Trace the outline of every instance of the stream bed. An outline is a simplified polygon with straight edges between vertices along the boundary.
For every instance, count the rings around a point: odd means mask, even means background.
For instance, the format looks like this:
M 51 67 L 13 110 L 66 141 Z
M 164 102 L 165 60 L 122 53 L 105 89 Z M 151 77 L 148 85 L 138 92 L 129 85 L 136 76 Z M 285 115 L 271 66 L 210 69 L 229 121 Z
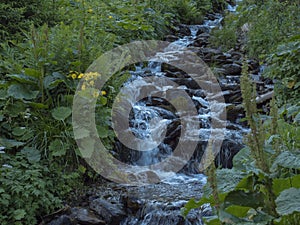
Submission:
M 129 122 L 132 132 L 135 136 L 146 140 L 150 133 L 161 136 L 162 127 L 167 127 L 165 137 L 161 143 L 150 151 L 138 151 L 130 149 L 118 141 L 115 146 L 114 155 L 121 161 L 138 167 L 136 172 L 131 174 L 134 179 L 143 179 L 156 178 L 160 182 L 155 182 L 145 185 L 125 185 L 108 182 L 101 185 L 92 185 L 78 203 L 59 214 L 48 225 L 87 224 L 156 225 L 202 225 L 201 216 L 211 214 L 210 205 L 205 205 L 199 209 L 192 210 L 185 219 L 181 214 L 181 209 L 191 198 L 200 199 L 202 192 L 202 188 L 207 183 L 206 177 L 200 169 L 201 162 L 211 131 L 211 119 L 215 116 L 210 109 L 213 105 L 208 99 L 209 91 L 201 89 L 186 73 L 167 64 L 151 61 L 146 63 L 136 64 L 134 70 L 130 71 L 131 77 L 127 84 L 133 83 L 138 86 L 145 82 L 142 78 L 149 76 L 165 77 L 178 84 L 176 88 L 185 91 L 192 101 L 198 114 L 195 118 L 183 118 L 165 101 L 161 98 L 149 97 L 138 102 L 129 102 L 132 106 L 132 111 Z M 218 29 L 223 18 L 221 14 L 216 13 L 208 15 L 202 25 L 181 25 L 164 39 L 172 43 L 160 55 L 170 57 L 184 49 L 192 49 L 212 70 L 216 75 L 224 97 L 224 103 L 215 103 L 221 113 L 226 112 L 226 120 L 222 121 L 227 126 L 221 131 L 224 135 L 221 150 L 216 157 L 215 163 L 224 168 L 232 168 L 232 157 L 243 147 L 243 137 L 248 131 L 247 126 L 241 120 L 244 116 L 239 80 L 242 70 L 242 55 L 236 48 L 225 52 L 209 46 L 209 40 L 212 29 Z M 182 120 L 199 123 L 198 127 L 188 128 L 183 138 L 187 144 L 196 141 L 196 149 L 186 165 L 179 172 L 152 171 L 138 168 L 158 163 L 170 156 L 178 143 L 182 128 Z M 261 68 L 256 60 L 248 60 L 249 72 L 257 85 L 258 94 L 261 95 L 273 89 L 272 84 L 268 83 L 260 77 Z M 235 7 L 229 6 L 228 11 L 235 11 Z M 154 127 L 150 121 L 157 118 Z M 134 95 L 134 85 L 130 94 Z M 168 93 L 168 88 L 163 90 Z M 261 103 L 261 108 L 265 104 Z

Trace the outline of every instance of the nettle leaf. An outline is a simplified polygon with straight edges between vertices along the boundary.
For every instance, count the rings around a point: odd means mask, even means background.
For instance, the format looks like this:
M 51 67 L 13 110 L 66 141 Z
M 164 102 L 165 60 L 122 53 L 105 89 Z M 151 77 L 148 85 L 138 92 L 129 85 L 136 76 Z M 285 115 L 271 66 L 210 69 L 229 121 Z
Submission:
M 26 211 L 22 209 L 18 209 L 13 212 L 13 216 L 15 220 L 23 220 L 21 219 L 25 218 L 26 214 Z
M 56 87 L 61 83 L 63 82 L 63 80 L 55 77 L 51 75 L 47 76 L 44 79 L 43 84 L 44 82 L 44 87 L 47 89 L 52 89 Z
M 291 177 L 285 178 L 273 179 L 273 184 L 272 189 L 275 195 L 278 196 L 283 190 L 288 189 L 293 187 L 296 188 L 300 188 L 300 175 L 296 175 Z
M 233 161 L 234 168 L 242 170 L 247 170 L 247 166 L 249 167 L 253 160 L 251 157 L 251 153 L 249 147 L 246 147 L 242 149 L 234 156 Z
M 298 153 L 294 153 L 289 151 L 285 151 L 281 153 L 280 153 L 275 160 L 272 166 L 273 171 L 274 170 L 279 166 L 286 168 L 295 169 L 299 169 L 300 167 L 300 154 Z
M 25 71 L 25 74 L 29 76 L 34 78 L 38 78 L 42 75 L 41 72 L 41 71 L 31 68 L 25 68 L 24 73 Z
M 205 222 L 205 224 L 210 225 L 220 225 L 221 223 L 221 222 L 218 217 L 219 216 L 214 215 L 216 216 L 210 216 L 206 218 L 203 218 L 203 219 Z
M 40 91 L 32 91 L 30 87 L 30 86 L 19 84 L 12 84 L 8 89 L 8 95 L 15 98 L 16 99 L 25 99 L 29 100 L 34 99 L 38 96 L 39 92 Z
M 240 206 L 236 205 L 232 205 L 228 207 L 227 207 L 225 211 L 237 217 L 244 218 L 242 217 L 246 217 L 248 212 L 251 208 L 251 207 Z
M 30 147 L 24 147 L 21 151 L 21 153 L 25 155 L 27 158 L 29 162 L 36 162 L 40 161 L 41 157 L 40 153 L 37 149 Z
M 39 81 L 35 78 L 22 74 L 13 74 L 9 75 L 6 75 L 9 77 L 19 82 L 20 83 L 24 84 L 28 84 L 37 86 L 38 82 Z
M 50 143 L 49 147 L 50 153 L 51 151 L 52 156 L 58 157 L 63 156 L 66 154 L 66 151 L 69 146 L 63 142 L 59 139 L 56 139 Z
M 225 198 L 225 202 L 227 206 L 233 205 L 237 205 L 242 206 L 254 208 L 254 209 L 264 205 L 264 196 L 262 193 L 258 192 L 259 193 L 253 192 L 235 191 L 230 191 Z
M 107 126 L 98 126 L 97 124 L 96 128 L 97 127 L 98 134 L 100 138 L 105 138 L 109 136 L 109 131 L 108 133 L 109 129 Z
M 281 192 L 280 194 L 275 201 L 277 206 L 276 211 L 281 215 L 286 215 L 291 214 L 294 212 L 300 212 L 300 203 L 299 205 L 300 199 L 300 189 L 298 188 L 290 188 Z
M 72 112 L 71 108 L 67 107 L 58 107 L 52 110 L 52 115 L 54 119 L 62 121 L 69 117 L 70 116 Z
M 237 170 L 233 168 L 234 169 L 225 169 L 217 170 L 216 174 L 217 176 L 217 180 L 218 192 L 221 193 L 226 193 L 235 190 L 236 187 L 244 177 L 245 175 L 245 173 L 239 170 Z

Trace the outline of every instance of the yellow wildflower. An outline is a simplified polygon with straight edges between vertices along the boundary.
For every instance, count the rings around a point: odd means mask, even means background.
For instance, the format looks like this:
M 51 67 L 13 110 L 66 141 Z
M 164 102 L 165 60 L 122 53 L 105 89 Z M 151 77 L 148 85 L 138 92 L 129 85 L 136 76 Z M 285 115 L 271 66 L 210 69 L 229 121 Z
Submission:
M 94 81 L 93 80 L 88 83 L 92 86 L 94 86 Z
M 80 79 L 85 75 L 82 73 L 80 73 L 77 78 Z
M 81 86 L 81 90 L 84 91 L 86 89 L 86 85 L 84 84 Z
M 96 98 L 99 96 L 99 92 L 98 91 L 94 91 L 93 93 L 93 97 Z
M 110 19 L 112 19 L 112 16 L 107 17 Z
M 93 12 L 93 8 L 92 10 L 91 8 L 87 10 L 88 13 L 92 13 Z
M 72 79 L 76 79 L 77 77 L 76 73 L 72 73 L 71 75 Z
M 103 96 L 107 94 L 106 91 L 101 91 L 101 95 L 103 95 Z

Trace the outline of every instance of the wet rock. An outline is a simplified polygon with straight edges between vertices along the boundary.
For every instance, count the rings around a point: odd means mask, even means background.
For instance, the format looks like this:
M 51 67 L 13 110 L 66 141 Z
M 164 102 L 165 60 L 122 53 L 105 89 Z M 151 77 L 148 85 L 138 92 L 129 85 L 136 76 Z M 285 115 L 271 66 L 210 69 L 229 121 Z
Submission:
M 232 168 L 233 166 L 233 158 L 243 147 L 243 145 L 233 140 L 231 140 L 225 139 L 222 144 L 221 149 L 221 150 L 218 154 L 215 159 L 215 163 L 217 167 L 221 166 L 223 168 Z
M 144 171 L 137 174 L 138 181 L 143 181 L 143 183 L 157 183 L 161 181 L 158 175 L 154 172 L 149 170 L 150 171 Z
M 229 50 L 227 53 L 231 55 L 231 58 L 235 61 L 240 61 L 241 60 L 243 56 L 242 53 L 239 52 L 234 50 Z
M 235 123 L 242 113 L 243 114 L 244 114 L 244 110 L 242 106 L 240 105 L 237 106 L 233 104 L 231 104 L 227 106 L 226 109 L 227 114 L 227 118 L 230 122 Z
M 192 46 L 197 47 L 204 47 L 208 45 L 209 43 L 208 39 L 206 38 L 200 38 L 198 37 L 194 42 L 192 45 Z
M 255 74 L 258 74 L 260 71 L 260 66 L 258 61 L 256 60 L 251 59 L 247 60 L 247 61 L 249 69 L 249 71 Z
M 168 71 L 165 71 L 166 75 L 165 75 L 166 77 L 177 78 L 184 78 L 188 76 L 186 74 L 179 71 L 174 72 L 170 71 L 166 70 Z
M 191 34 L 191 32 L 188 26 L 184 25 L 179 25 L 177 32 L 180 36 L 190 36 Z
M 241 65 L 239 65 L 235 63 L 231 64 L 226 64 L 222 66 L 225 69 L 226 73 L 226 74 L 233 75 L 240 75 L 242 71 L 242 69 Z
M 177 36 L 173 35 L 167 35 L 164 39 L 164 40 L 169 42 L 173 42 L 179 39 Z
M 103 218 L 107 225 L 108 224 L 115 225 L 119 225 L 122 220 L 126 217 L 126 215 L 121 206 L 121 205 L 112 203 L 100 198 L 93 200 L 90 204 L 90 209 L 91 209 L 97 213 L 102 218 Z
M 49 223 L 47 224 L 50 225 L 72 225 L 75 223 L 72 223 L 70 216 L 66 215 L 61 215 L 60 217 L 54 220 L 53 220 Z
M 71 217 L 75 218 L 79 224 L 84 225 L 105 225 L 106 223 L 106 222 L 97 218 L 95 214 L 89 210 L 84 208 L 75 208 L 71 209 L 72 212 Z
M 199 26 L 198 28 L 198 32 L 197 30 L 196 36 L 198 36 L 202 34 L 208 34 L 210 32 L 210 28 L 207 26 Z

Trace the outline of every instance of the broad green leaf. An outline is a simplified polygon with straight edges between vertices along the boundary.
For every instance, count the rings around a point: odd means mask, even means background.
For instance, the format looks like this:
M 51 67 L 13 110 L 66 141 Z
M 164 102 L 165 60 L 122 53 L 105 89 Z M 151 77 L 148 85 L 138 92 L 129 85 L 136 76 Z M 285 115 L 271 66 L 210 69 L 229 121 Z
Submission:
M 25 218 L 26 214 L 26 211 L 22 209 L 18 209 L 13 212 L 13 216 L 15 220 L 20 220 L 24 218 Z
M 52 110 L 52 115 L 54 119 L 63 121 L 64 120 L 70 116 L 72 112 L 71 108 L 67 107 L 58 107 Z
M 251 153 L 249 148 L 247 147 L 246 147 L 242 149 L 234 156 L 233 161 L 234 168 L 242 170 L 247 170 L 247 166 L 250 166 L 251 162 L 253 161 L 251 157 Z
M 26 127 L 15 127 L 12 132 L 13 135 L 17 136 L 21 136 L 25 134 L 26 132 Z
M 0 136 L 0 146 L 2 146 L 8 149 L 12 149 L 11 148 L 23 146 L 25 144 L 24 142 L 20 142 L 12 139 L 8 139 L 2 138 Z
M 63 82 L 63 80 L 56 78 L 52 76 L 46 76 L 44 79 L 43 84 L 44 82 L 44 87 L 47 89 L 52 89 L 56 87 L 61 83 Z
M 22 74 L 12 74 L 10 75 L 6 75 L 9 77 L 19 82 L 19 83 L 32 85 L 37 86 L 38 82 L 38 80 L 32 77 Z
M 25 68 L 25 70 L 24 70 L 26 75 L 36 78 L 39 78 L 41 75 L 41 71 L 35 69 L 29 68 Z
M 299 169 L 300 167 L 300 154 L 298 153 L 294 153 L 289 151 L 285 151 L 281 153 L 280 153 L 275 160 L 272 166 L 273 171 L 274 170 L 279 166 L 286 168 L 295 169 Z
M 299 224 L 300 218 L 300 213 L 298 212 L 294 212 L 294 213 L 287 215 L 282 216 L 277 219 L 276 219 L 273 221 L 275 225 L 290 225 Z
M 225 211 L 237 217 L 241 218 L 246 217 L 247 213 L 251 208 L 251 207 L 240 206 L 236 205 L 229 205 L 231 206 L 227 207 Z
M 253 192 L 235 191 L 231 191 L 230 194 L 229 192 L 225 198 L 225 201 L 226 205 L 238 205 L 247 207 L 256 208 L 264 205 L 264 197 L 262 193 L 258 192 L 259 193 Z
M 60 139 L 56 139 L 50 143 L 49 147 L 49 151 L 50 151 L 52 156 L 57 157 L 64 156 L 66 153 L 67 148 L 65 148 L 69 146 L 65 146 L 65 145 Z
M 106 105 L 107 103 L 107 98 L 103 96 L 100 96 L 99 98 L 102 105 Z
M 34 99 L 38 96 L 39 92 L 40 91 L 32 91 L 30 87 L 25 85 L 19 84 L 12 84 L 8 89 L 8 95 L 17 99 L 25 99 L 29 100 Z
M 275 201 L 277 206 L 276 211 L 281 215 L 286 215 L 291 214 L 294 212 L 300 212 L 300 189 L 298 188 L 290 188 L 281 192 L 280 194 Z
M 36 109 L 47 109 L 48 107 L 49 106 L 41 103 L 39 103 L 28 101 L 23 100 L 23 102 Z
M 220 225 L 221 223 L 221 222 L 218 217 L 219 216 L 212 216 L 208 217 L 202 219 L 204 220 L 206 225 Z
M 24 147 L 21 151 L 22 154 L 26 155 L 27 158 L 29 162 L 36 162 L 40 161 L 41 157 L 40 153 L 37 149 L 30 147 Z
M 100 138 L 105 138 L 109 135 L 108 130 L 109 128 L 105 126 L 96 126 L 97 128 L 98 134 Z
M 296 188 L 300 188 L 300 175 L 295 175 L 297 176 L 294 176 L 286 178 L 273 179 L 273 185 L 272 189 L 275 195 L 278 196 L 283 190 L 294 187 Z
M 239 170 L 237 170 L 233 168 L 234 169 L 225 169 L 217 170 L 216 175 L 217 173 L 217 184 L 219 193 L 226 193 L 235 190 L 236 187 L 244 177 L 245 175 L 245 173 Z
M 219 210 L 219 217 L 220 221 L 222 221 L 224 223 L 229 225 L 230 224 L 239 224 L 244 221 L 243 220 L 223 210 Z
M 6 108 L 6 110 L 5 110 L 7 114 L 9 114 L 10 117 L 15 117 L 19 116 L 19 114 L 23 113 L 26 109 L 27 106 L 21 101 L 16 101 L 12 104 L 9 104 Z

